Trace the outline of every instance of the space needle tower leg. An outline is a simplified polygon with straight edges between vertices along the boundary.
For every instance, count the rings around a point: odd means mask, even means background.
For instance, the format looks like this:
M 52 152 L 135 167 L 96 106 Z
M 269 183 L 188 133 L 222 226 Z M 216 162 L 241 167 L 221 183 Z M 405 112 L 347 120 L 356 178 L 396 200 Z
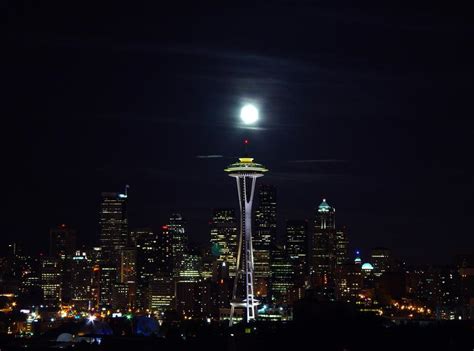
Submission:
M 255 319 L 256 311 L 256 304 L 254 298 L 253 273 L 254 269 L 253 250 L 252 240 L 251 221 L 252 206 L 255 187 L 256 177 L 251 177 L 252 181 L 251 189 L 250 198 L 249 200 L 245 199 L 245 251 L 246 267 L 245 271 L 246 277 L 246 302 L 247 312 L 246 317 L 248 322 L 251 320 Z M 246 185 L 244 180 L 244 186 Z

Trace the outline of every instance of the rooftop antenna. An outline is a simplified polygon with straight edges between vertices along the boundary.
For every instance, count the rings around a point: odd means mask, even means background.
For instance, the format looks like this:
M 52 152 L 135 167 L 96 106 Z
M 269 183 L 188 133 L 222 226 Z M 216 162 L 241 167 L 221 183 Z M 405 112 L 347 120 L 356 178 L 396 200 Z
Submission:
M 128 196 L 128 190 L 130 186 L 128 184 L 126 185 L 125 186 L 125 196 L 129 197 Z

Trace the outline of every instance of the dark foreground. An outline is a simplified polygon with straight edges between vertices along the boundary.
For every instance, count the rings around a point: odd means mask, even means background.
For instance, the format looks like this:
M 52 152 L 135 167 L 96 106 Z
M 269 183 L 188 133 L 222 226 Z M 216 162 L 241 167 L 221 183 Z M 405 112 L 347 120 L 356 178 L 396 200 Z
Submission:
M 57 342 L 52 332 L 28 339 L 15 338 L 8 336 L 0 336 L 0 351 L 30 350 L 52 350 L 50 349 L 111 351 L 124 350 L 209 350 L 258 350 L 262 351 L 279 350 L 394 350 L 474 350 L 474 323 L 470 321 L 457 321 L 396 324 L 383 318 L 365 316 L 352 319 L 343 319 L 309 320 L 287 323 L 258 323 L 248 326 L 240 325 L 230 329 L 224 325 L 197 323 L 185 323 L 162 328 L 161 334 L 147 337 L 128 335 L 122 336 L 114 335 L 100 336 L 100 344 L 84 342 Z

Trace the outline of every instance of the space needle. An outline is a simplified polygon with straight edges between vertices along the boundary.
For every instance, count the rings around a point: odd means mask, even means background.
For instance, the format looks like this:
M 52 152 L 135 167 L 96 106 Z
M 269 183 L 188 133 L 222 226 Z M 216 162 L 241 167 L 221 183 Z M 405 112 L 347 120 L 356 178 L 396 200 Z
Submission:
M 247 155 L 238 159 L 239 161 L 228 166 L 225 170 L 229 176 L 234 177 L 236 180 L 240 211 L 240 230 L 236 269 L 232 294 L 230 320 L 229 322 L 232 327 L 235 310 L 235 308 L 244 308 L 246 312 L 246 319 L 247 323 L 256 319 L 256 313 L 259 302 L 255 299 L 253 281 L 254 264 L 252 240 L 252 206 L 257 178 L 261 177 L 269 170 L 259 163 L 254 162 L 254 159 Z M 258 118 L 258 110 L 252 105 L 245 105 L 241 111 L 241 117 L 244 123 L 249 124 L 254 123 Z M 244 285 L 244 289 L 238 289 L 239 281 L 243 281 Z M 245 146 L 249 142 L 245 140 Z

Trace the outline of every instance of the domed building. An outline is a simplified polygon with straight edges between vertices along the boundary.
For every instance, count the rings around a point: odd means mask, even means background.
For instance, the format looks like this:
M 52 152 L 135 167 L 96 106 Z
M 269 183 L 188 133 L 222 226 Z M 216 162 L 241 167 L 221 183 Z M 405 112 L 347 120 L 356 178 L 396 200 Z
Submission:
M 372 264 L 367 262 L 363 264 L 362 263 L 361 269 L 364 271 L 372 271 L 374 268 Z

